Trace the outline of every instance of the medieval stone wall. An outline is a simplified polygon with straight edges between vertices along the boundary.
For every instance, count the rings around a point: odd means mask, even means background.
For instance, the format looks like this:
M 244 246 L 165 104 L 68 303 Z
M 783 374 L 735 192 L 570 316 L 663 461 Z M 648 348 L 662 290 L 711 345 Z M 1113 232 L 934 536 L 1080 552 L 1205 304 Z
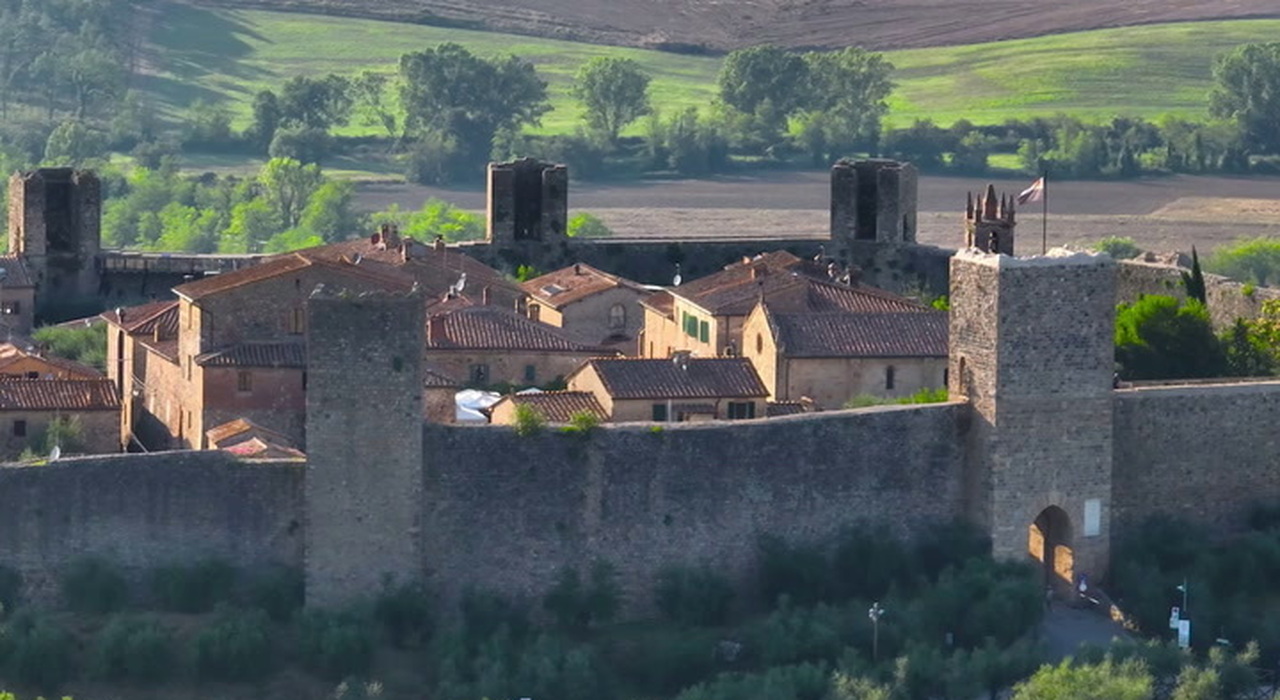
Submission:
M 1263 303 L 1270 300 L 1280 299 L 1280 288 L 1252 286 L 1220 275 L 1205 274 L 1206 297 L 1209 313 L 1215 328 L 1222 329 L 1228 327 L 1238 318 L 1254 318 L 1260 315 Z M 1132 302 L 1144 295 L 1162 295 L 1185 298 L 1185 291 L 1181 279 L 1182 269 L 1175 266 L 1134 261 L 1123 261 L 1118 266 L 1117 302 Z
M 1232 384 L 1150 387 L 1115 391 L 1113 491 L 1114 495 L 1113 522 L 1117 532 L 1129 530 L 1153 514 L 1164 513 L 1201 525 L 1214 534 L 1226 534 L 1240 529 L 1253 504 L 1280 502 L 1280 435 L 1275 431 L 1280 422 L 1280 381 Z
M 601 426 L 584 435 L 549 429 L 533 436 L 519 436 L 511 428 L 426 426 L 424 434 L 426 482 L 422 532 L 427 573 L 444 594 L 455 594 L 469 585 L 519 595 L 541 595 L 566 564 L 585 572 L 597 558 L 616 565 L 633 607 L 648 604 L 656 572 L 665 565 L 709 563 L 741 580 L 753 569 L 759 536 L 768 533 L 794 541 L 821 540 L 858 521 L 884 523 L 903 536 L 926 524 L 961 517 L 963 404 L 945 404 L 920 407 L 889 407 L 736 423 Z
M 56 595 L 59 575 L 69 563 L 86 556 L 101 556 L 119 565 L 139 582 L 152 567 L 218 558 L 248 569 L 274 564 L 300 566 L 303 553 L 303 463 L 296 461 L 239 462 L 222 452 L 171 452 L 68 459 L 42 466 L 0 466 L 0 563 L 22 571 L 31 596 L 48 601 Z

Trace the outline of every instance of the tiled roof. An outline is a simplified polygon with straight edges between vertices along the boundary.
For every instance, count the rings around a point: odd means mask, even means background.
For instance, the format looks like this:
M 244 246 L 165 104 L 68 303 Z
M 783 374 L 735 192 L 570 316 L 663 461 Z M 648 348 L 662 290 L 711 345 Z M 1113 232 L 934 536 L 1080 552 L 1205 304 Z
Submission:
M 655 293 L 640 301 L 641 306 L 650 308 L 669 319 L 674 319 L 674 299 L 669 291 L 661 291 Z
M 0 410 L 63 410 L 68 411 L 119 410 L 120 404 L 113 381 L 105 379 L 12 379 L 0 380 Z
M 449 376 L 439 369 L 429 365 L 424 365 L 422 369 L 423 373 L 424 388 L 461 388 L 463 383 Z
M 4 270 L 4 276 L 0 283 L 6 288 L 32 287 L 34 284 L 21 257 L 15 254 L 0 255 L 0 270 Z
M 156 329 L 160 328 L 161 338 L 176 337 L 178 325 L 178 300 L 155 302 L 133 307 L 112 309 L 102 313 L 100 317 L 109 323 L 121 328 L 130 334 L 139 334 L 154 335 Z
M 511 311 L 493 306 L 470 306 L 445 313 L 430 316 L 427 323 L 427 347 L 431 349 L 467 349 L 596 353 L 607 354 L 605 350 L 597 346 L 585 344 L 573 339 L 558 328 L 530 320 Z
M 242 367 L 275 368 L 284 367 L 301 368 L 306 366 L 306 346 L 302 341 L 285 342 L 246 342 L 202 354 L 194 358 L 197 364 L 208 367 Z
M 583 263 L 578 263 L 524 282 L 521 286 L 526 293 L 549 306 L 558 309 L 595 294 L 619 287 L 624 287 L 642 294 L 646 292 L 639 284 L 605 272 Z
M 387 290 L 406 291 L 413 286 L 414 278 L 403 273 L 393 266 L 377 261 L 366 261 L 362 258 L 335 256 L 310 256 L 296 252 L 273 258 L 253 266 L 211 276 L 175 287 L 174 292 L 194 301 L 210 296 L 309 268 L 319 268 L 332 273 L 360 280 Z
M 582 372 L 589 366 L 597 373 L 609 394 L 616 399 L 706 399 L 760 397 L 767 396 L 767 391 L 749 359 L 739 358 L 688 358 L 682 366 L 676 359 L 601 358 L 593 359 L 574 373 Z
M 29 358 L 35 361 L 49 365 L 56 369 L 83 379 L 95 379 L 103 376 L 101 372 L 94 368 L 71 360 L 51 355 L 41 355 L 23 350 L 10 343 L 0 344 L 0 373 L 6 368 Z
M 221 424 L 206 431 L 206 438 L 216 446 L 223 447 L 222 443 L 235 444 L 253 437 L 265 437 L 270 442 L 285 446 L 291 446 L 292 442 L 288 437 L 278 432 L 263 427 L 245 418 L 239 418 Z
M 282 459 L 305 458 L 305 454 L 299 450 L 255 437 L 221 449 L 224 451 L 245 458 L 268 459 Z
M 766 405 L 766 417 L 772 417 L 801 414 L 807 412 L 808 408 L 805 404 L 799 401 L 786 401 L 782 402 L 771 402 Z
M 518 394 L 505 397 L 498 403 L 508 402 L 518 405 L 530 406 L 539 412 L 549 423 L 569 423 L 575 414 L 585 412 L 592 414 L 600 420 L 607 420 L 608 416 L 592 393 L 580 391 L 551 391 L 538 393 Z
M 883 290 L 864 286 L 847 286 L 828 281 L 812 264 L 784 251 L 776 251 L 730 265 L 721 271 L 669 290 L 672 295 L 686 300 L 716 315 L 746 315 L 762 297 L 771 304 L 789 310 L 842 310 L 862 312 L 878 312 L 924 310 L 919 304 Z
M 948 354 L 948 318 L 946 312 L 868 313 L 828 312 L 822 313 L 773 313 L 770 308 L 769 319 L 783 355 L 793 357 L 944 357 Z

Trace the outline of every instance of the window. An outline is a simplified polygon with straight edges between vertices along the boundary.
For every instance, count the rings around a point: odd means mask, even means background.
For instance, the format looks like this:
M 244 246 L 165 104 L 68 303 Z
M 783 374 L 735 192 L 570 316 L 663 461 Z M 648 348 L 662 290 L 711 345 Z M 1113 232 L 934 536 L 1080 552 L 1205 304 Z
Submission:
M 728 418 L 732 420 L 741 419 L 751 419 L 755 418 L 755 402 L 729 402 L 728 407 Z
M 696 317 L 686 312 L 682 312 L 683 316 L 683 325 L 684 331 L 689 337 L 697 338 L 699 334 L 699 321 Z
M 291 310 L 288 331 L 290 334 L 299 335 L 305 333 L 305 309 L 300 307 L 296 307 Z
M 652 405 L 652 420 L 656 422 L 666 422 L 668 419 L 667 406 L 662 403 L 656 403 Z
M 942 387 L 949 387 L 949 368 L 944 368 L 943 370 Z
M 528 309 L 528 314 L 529 318 L 535 322 L 540 321 L 540 305 L 536 304 L 529 304 Z
M 20 314 L 21 305 L 19 300 L 13 300 L 0 303 L 0 313 L 7 315 L 16 315 Z
M 470 366 L 470 383 L 474 385 L 487 385 L 489 381 L 489 368 L 487 364 L 475 364 Z
M 895 368 L 892 366 L 888 366 L 885 370 L 885 390 L 893 390 L 895 387 Z
M 250 393 L 252 390 L 252 374 L 248 371 L 239 371 L 237 374 L 237 391 L 240 393 Z
M 709 341 L 709 323 L 706 321 L 701 321 L 698 325 L 699 328 L 698 337 L 701 342 L 705 343 Z
M 608 322 L 610 330 L 624 330 L 626 326 L 626 308 L 621 304 L 614 304 L 609 311 L 609 315 Z
M 13 435 L 16 437 L 25 437 L 27 433 L 27 424 L 26 420 L 13 420 Z
M 301 375 L 301 387 L 304 392 L 307 390 L 308 378 L 307 372 L 303 371 Z
M 29 371 L 25 374 L 27 379 L 39 379 L 39 372 L 35 371 Z
M 536 382 L 536 376 L 537 374 L 535 365 L 530 364 L 525 366 L 524 371 L 524 381 L 530 383 Z
M 193 374 L 193 358 L 190 356 L 186 356 L 186 380 L 191 382 Z
M 756 337 L 756 350 L 757 354 L 763 354 L 763 339 L 762 334 L 758 333 Z

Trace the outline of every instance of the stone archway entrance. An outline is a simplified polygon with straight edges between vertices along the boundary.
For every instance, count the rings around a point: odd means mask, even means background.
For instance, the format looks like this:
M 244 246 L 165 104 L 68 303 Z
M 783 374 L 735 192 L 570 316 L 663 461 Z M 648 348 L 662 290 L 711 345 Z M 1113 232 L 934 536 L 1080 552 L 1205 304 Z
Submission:
M 1072 528 L 1069 516 L 1060 507 L 1051 506 L 1041 511 L 1029 528 L 1028 549 L 1029 555 L 1042 565 L 1044 576 L 1046 583 L 1058 587 L 1073 585 L 1074 565 L 1074 556 L 1072 548 Z

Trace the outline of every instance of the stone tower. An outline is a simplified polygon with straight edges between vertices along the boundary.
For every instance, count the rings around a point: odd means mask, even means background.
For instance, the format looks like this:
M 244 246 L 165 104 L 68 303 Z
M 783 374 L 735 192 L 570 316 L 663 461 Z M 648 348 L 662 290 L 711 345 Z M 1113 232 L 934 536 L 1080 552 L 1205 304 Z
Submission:
M 309 606 L 340 604 L 376 592 L 385 576 L 392 575 L 399 581 L 421 579 L 423 569 L 420 528 L 423 493 L 423 379 L 421 367 L 425 317 L 424 301 L 419 295 L 335 295 L 315 291 L 308 303 L 307 426 L 306 522 L 306 595 Z
M 567 240 L 568 197 L 568 169 L 563 165 L 546 163 L 529 158 L 507 163 L 490 163 L 488 167 L 488 243 L 502 248 L 558 243 Z
M 10 179 L 9 204 L 9 248 L 11 253 L 22 256 L 36 284 L 37 313 L 47 316 L 58 314 L 55 305 L 72 307 L 95 298 L 99 290 L 100 276 L 97 260 L 100 249 L 101 191 L 100 182 L 92 172 L 63 168 L 48 168 L 14 174 Z
M 976 202 L 971 192 L 968 197 L 965 226 L 966 238 L 966 247 L 989 253 L 998 253 L 1006 255 L 1014 255 L 1014 242 L 1015 212 L 1013 198 L 1002 195 L 997 199 L 994 185 L 989 185 L 984 193 L 978 195 Z
M 868 159 L 855 161 L 842 160 L 833 165 L 831 173 L 831 238 L 837 241 L 867 241 L 889 243 L 914 243 L 916 239 L 917 221 L 917 171 L 911 164 L 885 159 Z
M 1115 265 L 1108 256 L 1054 250 L 1044 257 L 1016 258 L 970 250 L 958 252 L 951 261 L 949 390 L 953 398 L 967 397 L 974 411 L 967 441 L 966 507 L 973 519 L 989 528 L 996 556 L 1021 559 L 1030 555 L 1040 560 L 1062 585 L 1081 573 L 1101 577 L 1108 561 L 1110 532 L 1113 407 Z

